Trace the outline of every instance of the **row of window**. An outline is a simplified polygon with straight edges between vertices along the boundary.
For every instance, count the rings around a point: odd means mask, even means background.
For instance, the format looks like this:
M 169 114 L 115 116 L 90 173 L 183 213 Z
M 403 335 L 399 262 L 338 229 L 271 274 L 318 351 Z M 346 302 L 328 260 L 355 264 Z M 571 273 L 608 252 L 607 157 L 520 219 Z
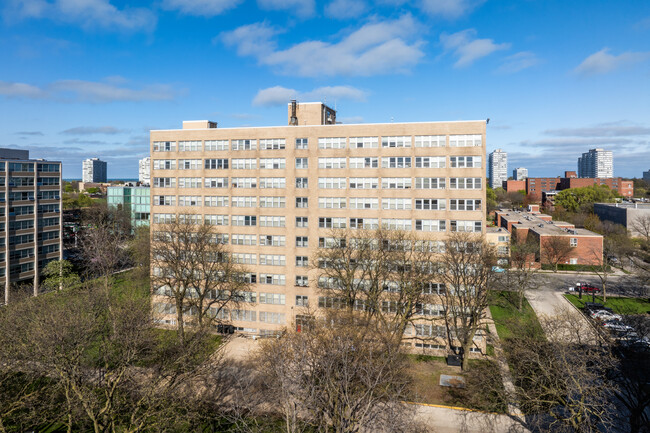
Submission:
M 353 149 L 362 148 L 378 148 L 380 143 L 383 148 L 434 147 L 473 147 L 482 145 L 482 135 L 477 134 L 469 135 L 448 135 L 399 136 L 339 137 L 321 137 L 317 140 L 319 149 L 340 149 L 349 147 Z M 236 139 L 180 141 L 156 141 L 152 144 L 154 152 L 194 151 L 258 150 L 286 150 L 287 142 L 286 138 L 272 138 L 270 139 Z M 309 138 L 296 138 L 294 142 L 295 149 L 302 150 L 309 148 Z
M 355 229 L 367 229 L 371 230 L 381 228 L 389 230 L 409 230 L 436 232 L 443 232 L 449 230 L 453 232 L 482 232 L 482 221 L 464 220 L 450 220 L 448 226 L 446 220 L 426 219 L 415 219 L 415 226 L 412 219 L 394 218 L 381 218 L 381 224 L 379 218 L 349 218 L 349 227 Z M 200 215 L 178 215 L 182 222 L 211 225 L 225 226 L 229 224 L 233 226 L 258 226 L 258 216 L 252 215 L 205 215 L 203 219 Z M 345 228 L 345 218 L 325 218 L 319 218 L 319 227 L 326 228 Z M 284 227 L 285 217 L 274 217 L 260 216 L 260 226 Z M 153 213 L 153 224 L 168 224 L 176 220 L 176 214 Z M 283 236 L 265 236 L 264 243 L 260 235 L 260 245 L 279 246 L 284 246 Z M 307 227 L 307 219 L 300 219 L 300 227 Z M 264 226 L 261 222 L 264 217 Z M 298 227 L 298 219 L 295 223 Z
M 482 189 L 482 181 L 481 177 L 453 177 L 449 178 L 439 177 L 416 177 L 414 182 L 412 177 L 352 177 L 348 178 L 342 177 L 323 177 L 318 179 L 318 189 L 380 189 L 408 189 L 456 189 Z M 231 178 L 225 177 L 217 178 L 185 177 L 154 177 L 153 186 L 160 188 L 228 188 L 229 184 L 233 188 L 258 188 L 258 178 Z M 275 178 L 259 178 L 259 188 L 286 188 L 286 178 L 277 177 Z M 308 177 L 295 178 L 296 188 L 309 188 Z
M 178 169 L 182 170 L 213 169 L 258 169 L 258 158 L 252 158 L 211 158 L 209 159 L 153 159 L 153 168 L 157 170 Z M 355 168 L 359 169 L 366 168 L 447 168 L 447 156 L 431 156 L 399 157 L 349 157 L 349 168 Z M 449 156 L 450 168 L 482 168 L 482 156 Z M 348 167 L 348 157 L 319 157 L 318 162 L 318 169 L 344 169 Z M 278 168 L 286 168 L 286 159 L 280 158 L 282 162 L 277 164 L 277 158 L 260 158 L 259 163 L 259 168 L 264 169 L 280 167 Z M 296 168 L 308 168 L 308 158 L 296 158 Z
M 34 186 L 34 177 L 30 176 L 13 176 L 8 179 L 8 185 L 13 187 L 30 186 Z M 58 186 L 60 183 L 60 177 L 40 177 L 40 175 L 37 179 L 37 185 L 42 186 Z M 0 186 L 4 186 L 4 177 L 0 177 Z
M 9 172 L 34 172 L 34 162 L 12 162 L 8 163 Z M 60 164 L 46 163 L 37 163 L 37 172 L 60 172 Z M 4 172 L 6 167 L 5 162 L 0 162 L 0 172 Z

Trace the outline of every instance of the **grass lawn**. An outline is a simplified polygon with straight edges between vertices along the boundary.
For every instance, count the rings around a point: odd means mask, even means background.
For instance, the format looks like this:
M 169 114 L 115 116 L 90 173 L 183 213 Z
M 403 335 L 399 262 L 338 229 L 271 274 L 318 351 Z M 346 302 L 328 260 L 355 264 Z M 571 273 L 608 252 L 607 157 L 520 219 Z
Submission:
M 518 294 L 513 292 L 503 291 L 492 291 L 489 308 L 497 330 L 500 339 L 506 339 L 512 336 L 513 332 L 524 324 L 532 324 L 541 329 L 534 311 L 525 298 L 523 300 L 523 306 L 521 311 L 518 310 Z
M 613 297 L 610 296 L 604 305 L 612 309 L 615 313 L 622 314 L 642 314 L 650 312 L 650 301 L 646 298 L 635 298 Z M 582 308 L 585 302 L 592 302 L 592 296 L 584 294 L 581 300 L 577 295 L 570 294 L 568 295 L 564 295 L 568 300 L 578 308 Z M 594 300 L 598 303 L 602 303 L 602 296 L 596 296 Z

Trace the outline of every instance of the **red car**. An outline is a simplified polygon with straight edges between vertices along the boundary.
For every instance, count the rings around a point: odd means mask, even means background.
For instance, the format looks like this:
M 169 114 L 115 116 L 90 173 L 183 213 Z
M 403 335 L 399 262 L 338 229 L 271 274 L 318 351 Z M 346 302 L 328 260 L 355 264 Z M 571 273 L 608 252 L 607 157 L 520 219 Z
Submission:
M 575 290 L 577 291 L 581 290 L 584 292 L 590 293 L 594 292 L 597 293 L 601 290 L 600 289 L 592 285 L 585 283 L 577 283 L 576 286 Z

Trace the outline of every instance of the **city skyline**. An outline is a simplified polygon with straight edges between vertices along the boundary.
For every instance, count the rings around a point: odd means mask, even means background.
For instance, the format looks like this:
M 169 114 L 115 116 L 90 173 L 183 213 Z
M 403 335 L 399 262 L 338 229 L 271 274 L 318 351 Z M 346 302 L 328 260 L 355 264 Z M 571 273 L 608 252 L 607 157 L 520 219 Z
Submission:
M 488 152 L 500 147 L 509 154 L 510 165 L 528 167 L 530 176 L 554 176 L 576 168 L 566 161 L 575 161 L 586 150 L 599 147 L 614 151 L 614 176 L 641 177 L 650 156 L 649 92 L 650 46 L 650 5 L 645 2 L 526 2 L 505 5 L 494 1 L 451 0 L 447 1 L 422 0 L 411 5 L 394 0 L 372 3 L 361 0 L 322 2 L 257 0 L 222 0 L 209 3 L 197 0 L 176 0 L 127 2 L 103 0 L 80 3 L 9 0 L 0 9 L 0 45 L 5 55 L 0 79 L 1 135 L 3 147 L 29 149 L 34 157 L 63 161 L 64 178 L 81 178 L 81 160 L 96 155 L 111 166 L 111 177 L 137 177 L 138 160 L 148 155 L 148 130 L 179 128 L 179 120 L 216 120 L 220 127 L 268 126 L 283 122 L 286 104 L 292 96 L 303 102 L 325 100 L 336 108 L 343 123 L 478 120 L 490 118 L 486 143 Z M 589 10 L 585 20 L 574 20 Z

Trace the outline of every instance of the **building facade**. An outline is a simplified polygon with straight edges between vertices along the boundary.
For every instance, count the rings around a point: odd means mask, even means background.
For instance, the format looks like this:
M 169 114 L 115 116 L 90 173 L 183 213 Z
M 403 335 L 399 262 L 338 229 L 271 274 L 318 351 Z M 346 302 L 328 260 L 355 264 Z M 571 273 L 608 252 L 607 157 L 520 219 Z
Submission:
M 490 180 L 490 187 L 493 189 L 503 186 L 503 182 L 508 179 L 507 158 L 507 153 L 502 151 L 501 149 L 497 149 L 489 154 L 488 165 L 488 176 Z
M 486 187 L 484 183 L 485 121 L 400 123 L 343 125 L 335 123 L 336 112 L 322 104 L 289 104 L 288 126 L 240 128 L 217 128 L 214 122 L 183 122 L 184 129 L 151 131 L 152 178 L 151 197 L 152 231 L 178 214 L 193 214 L 198 223 L 212 224 L 228 238 L 234 257 L 254 271 L 252 278 L 257 304 L 248 307 L 247 320 L 232 320 L 239 331 L 262 335 L 274 332 L 295 320 L 295 314 L 302 306 L 324 307 L 328 300 L 320 297 L 316 286 L 314 269 L 310 268 L 309 261 L 320 248 L 327 247 L 332 228 L 406 230 L 440 241 L 451 231 L 484 232 Z
M 643 180 L 648 183 L 650 183 L 650 170 L 643 172 Z
M 139 181 L 141 185 L 145 186 L 149 186 L 151 177 L 150 175 L 151 171 L 151 157 L 147 157 L 139 160 Z
M 40 294 L 40 273 L 49 261 L 62 259 L 61 212 L 61 162 L 28 159 L 30 152 L 0 149 L 0 283 L 5 291 L 0 302 L 9 303 L 12 291 L 19 285 L 27 285 L 34 295 Z
M 650 220 L 650 203 L 594 203 L 594 213 L 603 221 L 609 221 L 614 223 L 623 225 L 628 231 L 632 237 L 639 237 L 646 236 L 648 227 Z
M 97 158 L 91 158 L 83 161 L 82 170 L 82 181 L 85 183 L 103 183 L 107 182 L 107 163 Z
M 150 216 L 150 188 L 142 186 L 138 187 L 130 186 L 111 186 L 107 188 L 107 203 L 109 207 L 117 209 L 123 209 L 129 212 L 131 216 L 131 225 L 133 229 L 142 226 L 149 226 Z
M 513 180 L 517 181 L 521 181 L 526 179 L 527 177 L 528 179 L 528 171 L 527 169 L 522 167 L 518 167 L 518 168 L 513 169 Z
M 583 178 L 613 178 L 613 155 L 611 151 L 607 151 L 599 148 L 597 149 L 591 149 L 578 158 L 578 177 Z

